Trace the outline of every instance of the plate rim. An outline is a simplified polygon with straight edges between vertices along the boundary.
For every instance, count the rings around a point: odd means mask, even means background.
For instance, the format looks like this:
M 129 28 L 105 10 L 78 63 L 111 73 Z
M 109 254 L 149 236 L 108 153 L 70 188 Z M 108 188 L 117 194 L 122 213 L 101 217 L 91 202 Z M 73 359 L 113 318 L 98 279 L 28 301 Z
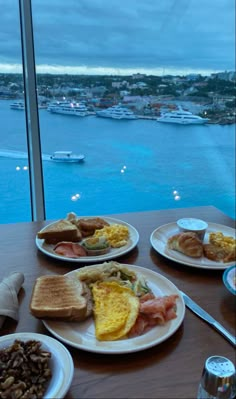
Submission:
M 235 269 L 236 272 L 236 265 L 232 265 L 231 267 L 227 268 L 224 272 L 222 277 L 223 281 L 223 282 L 225 286 L 232 294 L 236 295 L 236 286 L 235 289 L 232 288 L 228 281 L 228 275 L 231 270 Z
M 183 322 L 185 316 L 186 308 L 181 292 L 175 284 L 170 280 L 166 277 L 159 273 L 151 269 L 136 265 L 130 264 L 120 263 L 120 265 L 129 268 L 134 271 L 138 273 L 142 273 L 142 272 L 153 275 L 167 283 L 169 287 L 173 289 L 178 294 L 180 303 L 179 305 L 182 312 L 179 316 L 178 314 L 179 319 L 175 327 L 169 331 L 163 336 L 156 340 L 148 342 L 140 347 L 137 346 L 132 348 L 123 348 L 105 349 L 100 346 L 96 348 L 88 347 L 69 340 L 63 337 L 54 330 L 48 325 L 47 320 L 42 319 L 43 323 L 50 333 L 60 340 L 64 343 L 78 349 L 84 350 L 88 352 L 104 354 L 117 354 L 132 353 L 142 351 L 160 344 L 165 341 L 173 335 L 179 328 Z M 77 272 L 82 269 L 76 269 L 72 271 L 65 274 L 67 275 L 72 274 Z M 97 267 L 101 267 L 105 263 L 97 265 L 85 266 L 85 267 L 89 268 L 92 266 Z M 140 337 L 128 338 L 131 339 L 138 339 L 143 336 L 142 334 Z M 147 277 L 144 275 L 145 279 Z M 119 341 L 115 341 L 116 343 Z
M 235 263 L 235 261 L 227 262 L 226 263 L 220 262 L 210 261 L 212 260 L 208 259 L 209 265 L 204 265 L 197 263 L 197 259 L 191 258 L 192 262 L 188 262 L 185 258 L 182 260 L 170 255 L 158 250 L 153 241 L 154 234 L 164 228 L 167 228 L 173 226 L 177 226 L 176 228 L 178 229 L 176 222 L 169 222 L 171 223 L 164 224 L 153 230 L 150 236 L 150 242 L 153 249 L 160 254 L 166 258 L 183 265 L 194 268 L 199 268 L 209 270 L 224 270 L 231 266 Z M 235 234 L 236 230 L 230 226 L 224 225 L 217 223 L 211 222 L 207 222 L 208 224 L 208 230 L 211 226 L 216 228 L 216 227 L 220 229 L 221 227 L 226 228 L 230 230 Z M 181 256 L 181 253 L 178 253 L 179 256 Z M 182 256 L 187 256 L 183 254 Z
M 4 335 L 0 337 L 0 345 L 5 341 L 9 341 L 14 342 L 15 339 L 24 340 L 30 340 L 34 339 L 39 341 L 49 347 L 53 347 L 55 351 L 54 356 L 56 357 L 56 361 L 59 362 L 58 360 L 60 357 L 58 354 L 58 349 L 63 352 L 67 359 L 66 367 L 63 366 L 64 378 L 61 380 L 57 390 L 57 397 L 62 398 L 66 395 L 71 385 L 73 379 L 74 373 L 74 363 L 71 355 L 68 349 L 64 345 L 63 343 L 52 337 L 45 334 L 38 333 L 34 332 L 17 332 L 10 334 Z M 49 390 L 47 389 L 42 399 L 49 399 L 47 392 Z M 61 364 L 65 364 L 62 361 Z
M 113 254 L 110 250 L 107 254 L 96 256 L 86 256 L 75 258 L 70 258 L 51 253 L 44 248 L 43 247 L 44 240 L 38 238 L 36 233 L 35 242 L 37 247 L 39 251 L 50 257 L 51 257 L 60 261 L 66 261 L 72 263 L 87 263 L 105 261 L 114 259 L 124 255 L 129 252 L 136 247 L 139 241 L 139 233 L 136 228 L 127 222 L 114 218 L 107 216 L 82 216 L 82 218 L 90 219 L 96 217 L 100 217 L 106 221 L 111 221 L 112 224 L 121 224 L 128 227 L 132 231 L 135 236 L 134 242 L 129 246 L 125 248 L 120 252 Z M 56 221 L 48 224 L 41 229 L 43 231 L 47 227 L 58 222 Z M 116 250 L 121 248 L 121 247 Z

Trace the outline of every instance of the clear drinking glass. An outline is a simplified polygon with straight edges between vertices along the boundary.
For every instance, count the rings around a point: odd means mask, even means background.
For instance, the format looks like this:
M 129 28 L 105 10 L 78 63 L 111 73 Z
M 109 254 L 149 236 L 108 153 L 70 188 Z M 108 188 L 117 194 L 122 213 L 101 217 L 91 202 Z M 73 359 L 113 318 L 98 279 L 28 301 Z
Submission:
M 198 391 L 197 399 L 233 399 L 236 394 L 236 380 L 235 367 L 233 363 L 228 359 L 222 356 L 216 356 L 212 356 L 207 359 L 204 366 L 199 386 Z

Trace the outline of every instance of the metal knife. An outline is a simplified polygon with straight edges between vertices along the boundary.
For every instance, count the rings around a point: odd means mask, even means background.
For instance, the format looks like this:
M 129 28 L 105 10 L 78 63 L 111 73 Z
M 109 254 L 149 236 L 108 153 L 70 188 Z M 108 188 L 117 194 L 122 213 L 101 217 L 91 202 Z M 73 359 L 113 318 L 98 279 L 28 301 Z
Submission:
M 218 322 L 209 314 L 204 310 L 195 302 L 187 295 L 184 292 L 180 291 L 183 297 L 186 306 L 193 312 L 202 319 L 207 322 L 224 336 L 229 342 L 235 346 L 236 346 L 236 337 L 231 334 Z

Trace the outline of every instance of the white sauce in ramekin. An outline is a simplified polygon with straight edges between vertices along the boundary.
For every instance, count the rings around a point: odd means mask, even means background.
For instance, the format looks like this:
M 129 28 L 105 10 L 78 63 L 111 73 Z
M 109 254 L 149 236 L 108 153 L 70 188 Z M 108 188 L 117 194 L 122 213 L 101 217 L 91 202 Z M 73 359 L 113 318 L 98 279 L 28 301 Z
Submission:
M 180 231 L 185 232 L 189 231 L 194 232 L 198 235 L 201 240 L 203 240 L 205 233 L 208 227 L 208 224 L 204 221 L 200 219 L 192 218 L 182 218 L 177 221 L 177 224 L 180 230 Z

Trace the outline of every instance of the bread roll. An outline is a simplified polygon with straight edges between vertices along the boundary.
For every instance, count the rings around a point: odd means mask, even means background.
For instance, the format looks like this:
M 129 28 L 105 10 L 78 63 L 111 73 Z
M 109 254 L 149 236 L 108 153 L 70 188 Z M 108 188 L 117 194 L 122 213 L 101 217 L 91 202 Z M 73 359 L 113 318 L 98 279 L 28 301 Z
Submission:
M 189 232 L 184 232 L 175 235 L 169 238 L 167 243 L 168 247 L 169 248 L 180 252 L 188 256 L 195 258 L 200 258 L 203 254 L 203 246 L 201 241 L 196 234 L 197 233 Z

